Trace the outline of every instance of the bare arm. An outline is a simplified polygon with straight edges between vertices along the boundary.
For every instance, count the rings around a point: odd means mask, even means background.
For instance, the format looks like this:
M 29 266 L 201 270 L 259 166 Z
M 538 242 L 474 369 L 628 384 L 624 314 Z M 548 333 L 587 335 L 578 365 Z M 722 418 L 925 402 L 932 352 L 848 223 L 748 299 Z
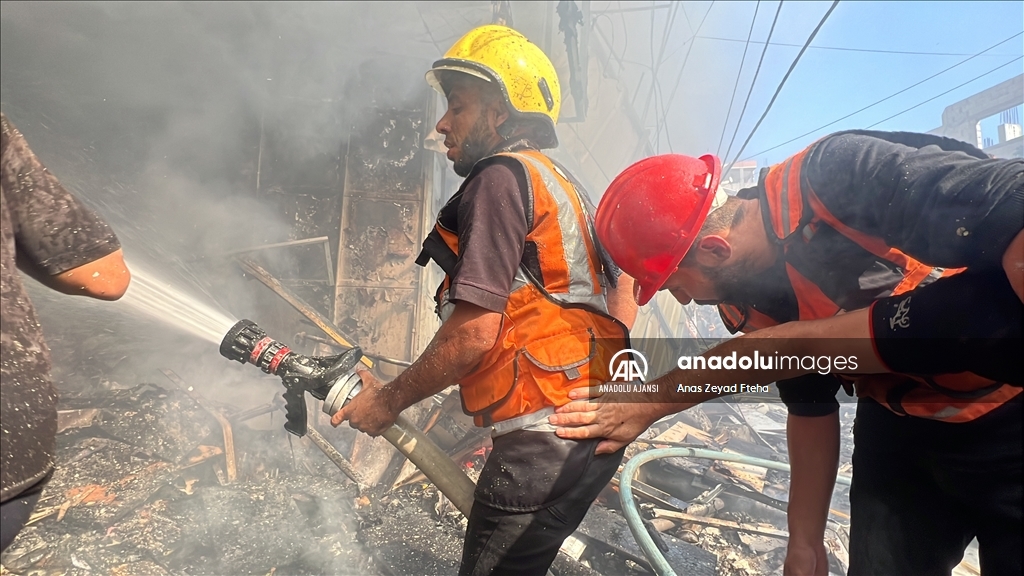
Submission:
M 787 423 L 787 440 L 791 471 L 791 478 L 788 513 L 788 524 L 790 535 L 785 566 L 785 574 L 794 576 L 801 575 L 824 576 L 828 574 L 828 563 L 823 541 L 828 511 L 834 486 L 839 456 L 839 424 L 838 411 L 829 415 L 818 417 L 804 417 L 790 414 Z
M 413 404 L 454 384 L 475 369 L 485 354 L 495 345 L 502 322 L 502 315 L 460 300 L 449 319 L 443 324 L 422 354 L 409 368 L 390 383 L 382 384 L 366 371 L 361 372 L 364 388 L 353 400 L 331 418 L 334 427 L 348 419 L 352 427 L 372 435 L 378 435 L 392 425 L 399 414 Z
M 387 386 L 392 396 L 392 409 L 400 412 L 415 403 L 456 383 L 475 368 L 486 353 L 494 346 L 502 321 L 502 315 L 466 302 L 459 302 L 451 316 L 440 328 L 423 353 L 412 366 Z
M 1011 285 L 1018 297 L 1024 303 L 1024 229 L 1015 236 L 1015 237 L 1005 251 L 1002 260 L 1003 268 Z
M 97 299 L 110 301 L 119 299 L 126 292 L 131 279 L 131 275 L 125 263 L 122 250 L 118 250 L 92 261 L 58 274 L 48 275 L 26 259 L 19 259 L 17 267 L 51 289 L 70 295 L 81 295 Z
M 81 295 L 104 300 L 116 300 L 124 294 L 131 279 L 118 240 L 106 222 L 66 190 L 31 150 L 21 133 L 0 112 L 0 177 L 3 181 L 5 210 L 9 215 L 17 251 L 17 268 L 46 286 L 66 294 Z
M 633 290 L 635 282 L 633 278 L 624 273 L 619 276 L 617 284 L 615 288 L 609 288 L 607 298 L 607 302 L 609 314 L 624 324 L 627 328 L 631 330 L 635 322 L 638 308 L 635 300 L 633 296 Z
M 556 432 L 560 437 L 573 439 L 606 438 L 598 447 L 598 453 L 612 452 L 633 440 L 659 418 L 676 413 L 708 400 L 733 394 L 725 391 L 704 391 L 719 386 L 733 385 L 740 378 L 746 384 L 766 384 L 810 373 L 815 370 L 792 365 L 776 366 L 769 370 L 747 370 L 675 369 L 651 382 L 658 392 L 595 395 L 593 391 L 583 388 L 571 391 L 569 396 L 575 400 L 557 409 L 548 422 L 560 427 Z M 757 331 L 725 342 L 706 352 L 702 356 L 752 356 L 754 352 L 803 356 L 855 357 L 856 361 L 828 371 L 834 373 L 883 373 L 889 371 L 877 357 L 871 343 L 868 310 L 864 309 L 827 319 L 789 323 Z M 701 387 L 699 392 L 677 392 L 680 385 Z

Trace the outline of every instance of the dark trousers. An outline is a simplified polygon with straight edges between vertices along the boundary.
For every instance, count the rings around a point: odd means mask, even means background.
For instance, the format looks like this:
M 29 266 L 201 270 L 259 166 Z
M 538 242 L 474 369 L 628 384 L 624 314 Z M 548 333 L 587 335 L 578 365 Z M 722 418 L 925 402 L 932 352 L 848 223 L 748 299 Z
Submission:
M 0 552 L 4 551 L 14 540 L 29 519 L 41 495 L 42 489 L 50 479 L 50 475 L 20 494 L 0 504 Z
M 1009 576 L 1022 574 L 1021 544 L 1022 540 L 1022 403 L 1019 398 L 972 422 L 956 424 L 898 416 L 872 400 L 860 400 L 854 427 L 855 447 L 853 458 L 854 479 L 850 495 L 851 503 L 850 576 L 887 576 L 948 575 L 960 561 L 966 547 L 975 536 L 978 540 L 982 575 Z
M 578 442 L 560 439 L 552 433 L 520 430 L 497 437 L 477 485 L 474 504 L 468 522 L 460 576 L 504 575 L 544 575 L 555 558 L 564 539 L 576 530 L 596 497 L 612 478 L 622 460 L 624 449 L 613 454 L 597 456 L 593 453 L 599 440 Z

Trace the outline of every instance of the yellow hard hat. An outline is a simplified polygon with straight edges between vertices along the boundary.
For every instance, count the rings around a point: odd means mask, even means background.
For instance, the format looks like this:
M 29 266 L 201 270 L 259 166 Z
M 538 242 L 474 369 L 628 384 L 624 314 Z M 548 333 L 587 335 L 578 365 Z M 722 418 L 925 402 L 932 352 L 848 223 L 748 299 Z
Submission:
M 557 146 L 556 124 L 561 104 L 561 91 L 555 68 L 543 51 L 515 29 L 499 25 L 484 25 L 471 30 L 454 44 L 426 75 L 427 82 L 442 94 L 447 95 L 438 73 L 445 71 L 461 72 L 495 83 L 499 86 L 506 103 L 511 107 L 511 113 L 522 118 L 539 118 L 545 127 L 544 134 L 538 136 L 538 145 L 544 148 L 552 148 Z

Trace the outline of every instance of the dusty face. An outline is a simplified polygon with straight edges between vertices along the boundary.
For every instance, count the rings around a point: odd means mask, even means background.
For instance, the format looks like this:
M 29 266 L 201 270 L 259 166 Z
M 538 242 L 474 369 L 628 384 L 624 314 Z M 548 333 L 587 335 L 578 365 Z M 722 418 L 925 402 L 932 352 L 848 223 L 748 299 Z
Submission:
M 663 286 L 662 290 L 668 290 L 678 302 L 685 305 L 692 301 L 702 305 L 714 305 L 724 302 L 732 302 L 737 303 L 746 301 L 749 295 L 757 292 L 758 288 L 754 282 L 755 271 L 747 260 L 723 263 L 717 266 L 706 266 L 698 264 L 682 265 L 671 275 Z
M 445 137 L 444 144 L 448 149 L 447 158 L 453 162 L 453 170 L 460 176 L 467 176 L 475 163 L 481 159 L 503 140 L 496 129 L 509 115 L 481 93 L 488 87 L 479 83 L 459 82 L 452 87 L 447 96 L 448 108 L 445 114 L 437 123 L 436 130 Z
M 716 304 L 722 301 L 713 282 L 697 267 L 681 266 L 668 278 L 661 290 L 668 290 L 680 304 L 685 305 L 695 301 L 700 304 Z

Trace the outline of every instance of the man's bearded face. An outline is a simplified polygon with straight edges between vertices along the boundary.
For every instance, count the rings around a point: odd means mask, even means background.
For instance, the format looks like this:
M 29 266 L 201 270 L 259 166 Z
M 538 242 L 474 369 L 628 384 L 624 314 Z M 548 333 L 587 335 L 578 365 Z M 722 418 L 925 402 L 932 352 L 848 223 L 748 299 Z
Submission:
M 493 88 L 481 80 L 473 82 L 456 82 L 448 92 L 448 109 L 436 126 L 437 131 L 445 136 L 444 144 L 448 149 L 447 158 L 453 162 L 453 170 L 460 176 L 464 177 L 468 175 L 475 164 L 489 153 L 501 139 L 493 125 L 493 98 L 487 98 L 483 91 Z
M 728 265 L 719 267 L 700 267 L 701 271 L 711 284 L 715 295 L 715 304 L 723 302 L 740 303 L 748 302 L 754 294 L 763 293 L 766 287 L 755 285 L 754 277 L 756 274 L 751 264 L 746 261 L 739 261 Z M 705 304 L 709 302 L 697 301 L 698 304 Z
M 742 260 L 725 266 L 713 267 L 696 265 L 682 266 L 669 277 L 662 289 L 669 290 L 677 301 L 685 305 L 692 301 L 701 305 L 715 305 L 723 302 L 740 303 L 748 301 L 750 296 L 763 290 L 764 286 L 758 286 L 754 279 L 756 271 L 749 262 Z
M 449 158 L 453 160 L 453 169 L 456 174 L 462 177 L 468 176 L 474 165 L 489 153 L 492 148 L 491 142 L 493 131 L 484 115 L 480 115 L 470 129 L 467 135 L 462 139 L 458 146 L 458 153 L 454 160 L 451 154 L 452 149 L 449 150 Z

